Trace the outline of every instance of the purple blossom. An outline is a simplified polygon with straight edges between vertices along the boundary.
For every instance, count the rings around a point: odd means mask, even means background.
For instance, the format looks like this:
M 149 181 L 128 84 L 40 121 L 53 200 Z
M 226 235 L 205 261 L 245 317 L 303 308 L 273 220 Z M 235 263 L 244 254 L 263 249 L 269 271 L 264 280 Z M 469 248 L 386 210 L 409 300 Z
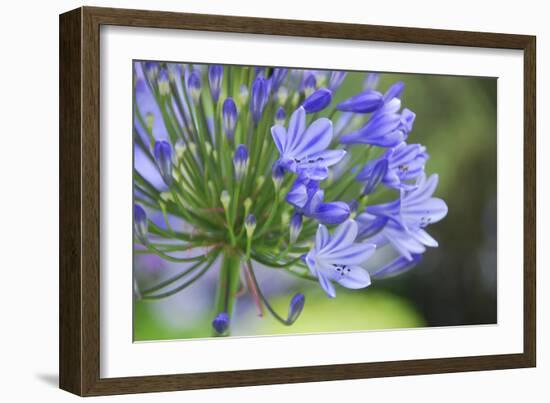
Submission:
M 426 247 L 438 247 L 437 241 L 428 234 L 424 228 L 443 219 L 447 215 L 448 207 L 442 199 L 433 197 L 438 181 L 438 177 L 435 173 L 427 179 L 423 173 L 418 179 L 415 188 L 409 191 L 401 190 L 399 199 L 385 204 L 368 206 L 366 210 L 368 217 L 362 217 L 362 221 L 369 225 L 369 216 L 388 219 L 381 231 L 369 240 L 378 244 L 390 243 L 400 254 L 408 260 L 413 260 L 413 255 L 425 253 Z
M 287 171 L 292 172 L 310 179 L 321 180 L 328 177 L 328 167 L 333 165 L 340 161 L 346 153 L 344 150 L 327 150 L 332 140 L 333 134 L 331 121 L 326 118 L 320 118 L 313 122 L 310 126 L 306 128 L 306 120 L 304 107 L 300 107 L 291 115 L 287 130 L 281 125 L 274 125 L 271 130 L 273 139 L 280 154 L 280 157 L 276 163 L 281 166 Z
M 375 251 L 376 247 L 373 243 L 355 243 L 358 230 L 357 223 L 352 220 L 347 220 L 336 228 L 332 236 L 324 225 L 319 225 L 316 235 L 314 248 L 309 251 L 304 259 L 312 275 L 317 277 L 322 288 L 330 298 L 334 298 L 336 293 L 333 282 L 337 282 L 343 287 L 351 289 L 358 289 L 368 287 L 371 283 L 369 273 L 360 266 L 370 258 Z
M 366 144 L 383 147 L 395 147 L 407 139 L 408 135 L 411 130 L 416 115 L 408 109 L 404 109 L 401 113 L 392 112 L 376 113 L 370 118 L 366 125 L 354 132 L 344 135 L 340 138 L 340 142 L 344 144 Z
M 375 169 L 382 161 L 386 161 L 387 169 L 382 178 L 382 183 L 389 187 L 399 189 L 411 190 L 415 185 L 406 182 L 415 179 L 423 173 L 425 164 L 429 157 L 424 146 L 417 144 L 407 144 L 404 142 L 393 148 L 388 150 L 380 157 L 370 161 L 365 165 L 357 176 L 357 180 L 369 182 L 376 174 Z
M 339 224 L 348 219 L 350 214 L 350 208 L 347 203 L 339 201 L 324 203 L 324 192 L 320 187 L 317 181 L 304 178 L 298 178 L 294 183 L 291 189 L 286 196 L 286 201 L 290 204 L 294 206 L 297 212 L 311 218 L 313 218 L 324 224 L 330 225 Z

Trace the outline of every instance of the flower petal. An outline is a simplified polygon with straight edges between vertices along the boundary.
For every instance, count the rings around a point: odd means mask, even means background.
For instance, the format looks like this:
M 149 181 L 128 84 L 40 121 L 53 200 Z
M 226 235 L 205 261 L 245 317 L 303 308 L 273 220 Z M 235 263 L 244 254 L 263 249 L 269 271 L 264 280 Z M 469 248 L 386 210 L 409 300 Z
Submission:
M 357 233 L 358 229 L 357 223 L 353 220 L 348 220 L 338 226 L 332 236 L 328 244 L 322 249 L 327 251 L 340 249 L 352 244 L 356 238 Z
M 307 129 L 299 141 L 291 151 L 294 157 L 300 159 L 307 158 L 310 156 L 325 150 L 329 146 L 333 136 L 332 123 L 328 118 L 320 118 L 313 122 Z
M 417 265 L 422 259 L 422 254 L 412 254 L 412 260 L 409 260 L 404 257 L 399 257 L 384 266 L 375 272 L 373 276 L 377 278 L 386 278 L 395 276 L 403 273 L 411 269 Z
M 359 289 L 368 287 L 371 283 L 370 275 L 366 270 L 359 266 L 352 266 L 348 267 L 349 271 L 345 275 L 338 279 L 336 281 L 342 286 L 349 289 Z
M 315 244 L 315 248 L 318 250 L 322 249 L 328 242 L 330 239 L 330 235 L 327 228 L 323 225 L 321 223 L 318 227 L 316 234 Z
M 320 284 L 323 289 L 330 298 L 335 298 L 336 294 L 334 286 L 330 280 L 329 280 L 325 274 L 320 271 L 317 271 L 317 276 Z
M 285 151 L 286 131 L 284 127 L 280 125 L 276 125 L 271 128 L 271 131 L 272 137 L 278 150 L 281 155 L 283 155 Z
M 313 215 L 315 219 L 324 224 L 330 225 L 339 224 L 343 222 L 349 218 L 350 213 L 350 209 L 348 204 L 343 202 L 332 202 L 330 203 L 320 203 L 317 207 L 316 211 Z
M 332 251 L 328 254 L 323 252 L 323 257 L 326 262 L 333 264 L 350 266 L 363 264 L 365 262 L 373 255 L 376 249 L 376 245 L 369 243 L 355 243 L 347 247 Z
M 331 166 L 339 162 L 348 153 L 344 150 L 340 149 L 336 149 L 334 150 L 326 150 L 315 154 L 311 156 L 311 159 L 317 160 L 317 164 L 327 167 Z
M 306 204 L 308 200 L 307 190 L 305 185 L 299 185 L 292 188 L 287 194 L 285 199 L 289 203 L 299 208 L 303 208 Z
M 289 121 L 286 140 L 284 149 L 288 153 L 292 153 L 293 149 L 298 145 L 304 132 L 306 128 L 306 115 L 305 111 L 303 107 L 299 107 L 291 116 Z

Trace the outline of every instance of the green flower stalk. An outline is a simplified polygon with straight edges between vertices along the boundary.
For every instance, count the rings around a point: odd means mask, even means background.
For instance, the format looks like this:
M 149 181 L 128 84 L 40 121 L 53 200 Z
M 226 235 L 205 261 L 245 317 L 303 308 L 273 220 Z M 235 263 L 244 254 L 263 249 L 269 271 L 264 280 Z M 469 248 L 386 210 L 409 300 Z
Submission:
M 210 270 L 218 270 L 217 290 L 211 318 L 213 336 L 229 336 L 238 295 L 250 292 L 261 316 L 266 310 L 283 325 L 290 326 L 297 320 L 305 307 L 305 296 L 297 290 L 290 299 L 288 313 L 285 318 L 272 307 L 256 277 L 254 266 L 260 264 L 287 274 L 318 282 L 330 298 L 336 295 L 333 282 L 350 289 L 366 288 L 371 282 L 369 274 L 360 266 L 380 247 L 392 244 L 392 235 L 404 242 L 400 259 L 381 272 L 394 274 L 404 267 L 408 269 L 418 262 L 424 246 L 434 246 L 421 228 L 444 217 L 447 207 L 433 198 L 418 200 L 426 205 L 421 218 L 411 215 L 397 225 L 395 215 L 400 208 L 414 210 L 414 181 L 421 181 L 427 155 L 423 146 L 403 148 L 413 124 L 414 113 L 401 107 L 402 85 L 392 87 L 384 95 L 371 88 L 335 106 L 336 93 L 346 78 L 346 73 L 245 67 L 147 62 L 135 62 L 134 105 L 134 226 L 136 254 L 152 254 L 170 262 L 186 264 L 185 269 L 153 287 L 141 289 L 136 285 L 136 297 L 146 301 L 167 298 L 193 285 Z M 383 186 L 408 193 L 391 206 L 369 206 L 370 197 Z M 373 164 L 369 157 L 372 146 L 386 150 Z M 418 235 L 414 244 L 403 241 L 405 234 Z M 346 129 L 363 128 L 344 134 Z

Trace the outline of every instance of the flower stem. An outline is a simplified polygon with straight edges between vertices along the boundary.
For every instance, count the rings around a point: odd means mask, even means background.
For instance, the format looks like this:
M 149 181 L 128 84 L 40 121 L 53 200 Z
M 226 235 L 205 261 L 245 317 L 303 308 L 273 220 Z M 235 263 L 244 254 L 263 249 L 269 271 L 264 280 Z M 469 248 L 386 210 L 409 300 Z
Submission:
M 225 249 L 220 269 L 216 302 L 216 313 L 226 312 L 231 320 L 235 304 L 235 302 L 239 287 L 240 277 L 240 256 L 233 250 L 229 249 Z M 213 330 L 212 336 L 221 336 L 214 331 Z M 229 331 L 224 334 L 224 335 L 228 335 Z

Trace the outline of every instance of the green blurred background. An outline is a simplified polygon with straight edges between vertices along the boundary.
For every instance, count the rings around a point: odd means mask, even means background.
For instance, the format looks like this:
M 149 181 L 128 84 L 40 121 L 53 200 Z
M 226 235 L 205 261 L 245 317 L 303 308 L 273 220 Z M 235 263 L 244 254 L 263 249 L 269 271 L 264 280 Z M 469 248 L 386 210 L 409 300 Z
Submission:
M 384 73 L 381 77 L 379 90 L 384 91 L 395 81 L 403 81 L 406 85 L 402 104 L 416 113 L 415 126 L 408 139 L 408 143 L 420 143 L 426 146 L 431 157 L 426 166 L 426 174 L 439 173 L 440 181 L 435 195 L 444 199 L 450 211 L 444 220 L 429 227 L 428 231 L 440 244 L 439 248 L 428 249 L 421 264 L 414 269 L 398 277 L 376 281 L 365 290 L 348 290 L 338 286 L 336 299 L 328 299 L 317 283 L 295 277 L 283 271 L 259 267 L 257 271 L 259 283 L 278 311 L 286 315 L 289 300 L 296 291 L 306 294 L 305 308 L 299 320 L 290 328 L 280 324 L 267 315 L 260 319 L 250 296 L 239 297 L 232 327 L 232 336 L 353 331 L 359 330 L 485 324 L 497 323 L 496 276 L 496 120 L 497 78 L 487 78 Z M 166 300 L 151 302 L 136 301 L 134 307 L 134 341 L 210 337 L 217 272 L 216 268 L 190 288 Z M 135 262 L 135 276 L 139 284 L 153 284 L 163 278 L 169 265 L 155 257 L 139 255 Z M 365 73 L 349 73 L 343 85 L 337 93 L 336 102 L 355 94 L 362 88 Z

